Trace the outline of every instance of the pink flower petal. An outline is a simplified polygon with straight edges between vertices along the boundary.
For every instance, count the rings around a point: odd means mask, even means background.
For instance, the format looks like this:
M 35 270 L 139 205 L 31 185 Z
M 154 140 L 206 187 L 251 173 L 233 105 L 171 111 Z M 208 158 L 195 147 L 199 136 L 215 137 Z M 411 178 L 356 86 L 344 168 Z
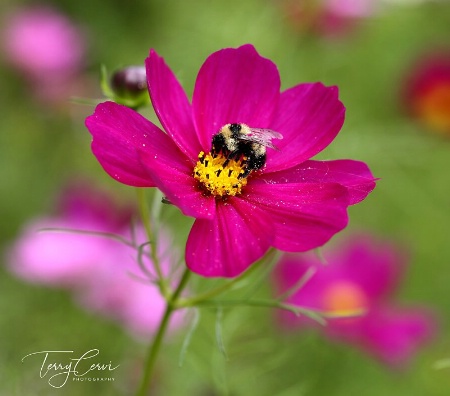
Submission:
M 294 252 L 305 251 L 321 246 L 329 240 L 334 234 L 347 226 L 348 218 L 346 209 L 348 204 L 348 194 L 346 188 L 338 184 L 332 183 L 321 184 L 305 183 L 274 184 L 261 182 L 257 182 L 246 185 L 246 199 L 258 206 L 263 208 L 272 219 L 275 230 L 275 238 L 273 246 L 281 250 Z
M 295 167 L 286 170 L 264 175 L 264 178 L 272 183 L 338 183 L 348 188 L 349 193 L 350 205 L 356 204 L 364 199 L 375 187 L 375 179 L 367 165 L 363 162 L 351 160 L 337 160 L 333 161 L 306 161 Z
M 333 260 L 336 276 L 341 276 L 361 286 L 367 296 L 373 301 L 379 301 L 388 297 L 393 292 L 400 281 L 406 262 L 406 254 L 400 248 L 396 248 L 385 242 L 378 241 L 369 235 L 354 235 L 351 240 L 337 250 L 334 255 L 325 255 Z
M 369 351 L 378 356 L 387 363 L 393 365 L 400 365 L 405 363 L 412 358 L 420 346 L 431 339 L 435 332 L 435 322 L 429 312 L 415 308 L 408 308 L 378 307 L 373 309 L 370 313 L 361 319 L 361 342 Z
M 226 203 L 218 203 L 216 217 L 212 220 L 196 219 L 188 238 L 186 249 L 186 264 L 194 272 L 206 277 L 233 277 L 237 276 L 247 269 L 250 265 L 263 256 L 271 244 L 273 236 L 271 219 L 259 209 L 251 204 L 236 198 L 229 198 Z
M 20 9 L 9 15 L 1 14 L 4 16 L 2 28 L 2 53 L 4 58 L 29 75 L 27 76 L 48 83 L 60 83 L 77 73 L 83 66 L 85 55 L 85 38 L 83 32 L 65 15 L 52 8 L 41 3 L 41 5 L 29 6 Z
M 205 151 L 211 148 L 211 138 L 224 125 L 230 123 L 244 123 L 252 127 L 268 128 L 278 104 L 280 84 L 279 74 L 276 65 L 271 61 L 260 56 L 252 45 L 245 45 L 235 49 L 229 48 L 218 51 L 209 56 L 201 68 L 196 81 L 192 102 L 194 116 L 194 120 L 201 144 Z
M 162 133 L 157 127 L 143 117 L 138 113 L 124 106 L 111 102 L 106 102 L 98 105 L 95 110 L 94 114 L 90 116 L 86 119 L 86 127 L 93 136 L 92 147 L 92 151 L 106 172 L 112 177 L 122 183 L 133 186 L 140 187 L 153 187 L 154 184 L 152 179 L 143 168 L 140 162 L 137 150 L 152 141 L 153 136 Z
M 288 253 L 283 255 L 275 269 L 274 276 L 279 295 L 283 293 L 295 286 L 300 279 L 304 276 L 309 269 L 314 269 L 314 274 L 310 280 L 299 290 L 288 298 L 287 302 L 295 305 L 319 310 L 323 310 L 322 297 L 323 292 L 334 279 L 335 273 L 332 266 L 324 266 L 315 252 L 306 252 L 308 253 L 296 254 Z M 286 315 L 294 325 L 298 322 L 298 317 L 295 315 Z
M 297 293 L 291 297 L 290 301 L 300 306 L 305 306 L 323 310 L 327 309 L 322 295 L 334 284 L 345 283 L 353 284 L 361 289 L 371 305 L 387 299 L 399 283 L 405 263 L 405 256 L 403 251 L 386 242 L 379 241 L 369 234 L 357 234 L 350 237 L 346 242 L 331 250 L 324 250 L 322 254 L 328 265 L 324 266 L 320 259 L 312 252 L 305 254 L 285 254 L 277 267 L 276 278 L 281 290 L 290 288 L 297 282 L 310 267 L 315 269 L 314 277 Z
M 275 142 L 280 151 L 268 150 L 267 171 L 271 172 L 289 168 L 311 158 L 330 144 L 339 132 L 343 124 L 345 116 L 345 108 L 338 98 L 338 87 L 326 87 L 320 83 L 301 84 L 284 91 L 281 96 L 277 113 L 269 128 L 283 134 L 283 139 Z
M 19 277 L 31 282 L 55 286 L 73 288 L 84 284 L 91 278 L 97 278 L 98 274 L 104 269 L 110 257 L 108 253 L 116 243 L 104 238 L 98 238 L 89 235 L 67 232 L 38 232 L 44 228 L 56 228 L 90 230 L 95 230 L 99 228 L 99 224 L 86 221 L 68 221 L 64 219 L 52 218 L 43 218 L 34 221 L 28 225 L 9 253 L 8 258 L 10 269 Z
M 183 89 L 173 73 L 165 63 L 163 58 L 158 55 L 153 49 L 146 61 L 148 85 L 150 95 L 154 109 L 165 131 L 170 135 L 181 151 L 191 158 L 196 158 L 202 149 L 199 142 L 193 123 L 191 106 L 187 97 Z
M 143 167 L 152 178 L 157 186 L 165 195 L 170 202 L 179 207 L 183 214 L 194 217 L 212 219 L 215 215 L 215 201 L 213 197 L 209 196 L 204 196 L 198 186 L 198 182 L 193 178 L 193 165 L 190 160 L 181 153 L 168 135 L 161 133 L 157 137 L 157 139 L 153 139 L 151 144 L 147 144 L 145 148 L 139 151 L 141 163 Z
M 134 335 L 143 338 L 155 333 L 163 315 L 165 306 L 165 300 L 161 295 L 156 284 L 152 283 L 148 276 L 142 272 L 136 261 L 136 250 L 120 243 L 112 242 L 108 252 L 103 251 L 109 258 L 105 266 L 97 273 L 77 289 L 75 297 L 80 304 L 89 310 L 118 321 Z M 173 264 L 179 261 L 177 249 L 173 246 L 173 240 L 169 238 L 164 229 L 160 229 L 158 237 L 158 254 L 163 275 L 168 276 L 173 269 Z M 144 243 L 147 239 L 145 231 L 142 225 L 138 224 L 132 232 L 137 244 Z M 172 319 L 168 330 L 174 330 L 182 325 L 181 317 L 178 315 Z M 144 264 L 149 272 L 154 274 L 154 269 L 151 261 L 147 255 Z M 87 262 L 92 268 L 92 262 Z M 145 251 L 149 254 L 149 248 Z

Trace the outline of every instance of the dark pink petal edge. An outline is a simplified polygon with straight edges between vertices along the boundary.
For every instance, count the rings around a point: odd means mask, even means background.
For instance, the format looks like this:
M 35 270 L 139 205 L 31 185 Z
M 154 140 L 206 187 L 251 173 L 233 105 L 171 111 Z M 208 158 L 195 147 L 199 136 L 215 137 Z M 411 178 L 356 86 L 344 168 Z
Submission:
M 260 180 L 246 186 L 245 199 L 264 210 L 265 215 L 272 219 L 275 232 L 274 247 L 284 251 L 297 252 L 306 251 L 323 245 L 335 234 L 345 228 L 348 222 L 347 208 L 349 200 L 347 189 L 337 183 L 301 183 L 271 184 Z
M 222 49 L 210 55 L 203 64 L 198 74 L 195 86 L 192 103 L 195 125 L 202 147 L 209 150 L 212 136 L 219 131 L 222 126 L 229 123 L 244 123 L 252 127 L 268 128 L 277 108 L 280 92 L 280 78 L 276 65 L 268 59 L 261 57 L 252 45 L 248 44 L 235 49 L 231 48 Z
M 193 178 L 193 166 L 190 160 L 181 152 L 168 135 L 161 133 L 152 142 L 152 144 L 148 144 L 145 150 L 139 150 L 139 156 L 142 166 L 150 177 L 154 180 L 155 184 L 165 195 L 168 200 L 173 204 L 179 207 L 183 214 L 198 218 L 206 218 L 210 219 L 215 216 L 215 201 L 213 197 L 209 196 L 204 196 L 198 186 L 198 182 Z
M 95 110 L 94 114 L 88 117 L 85 123 L 87 128 L 93 137 L 92 146 L 92 151 L 106 172 L 112 177 L 118 181 L 125 184 L 138 187 L 151 187 L 155 186 L 153 180 L 143 168 L 139 159 L 138 153 L 138 149 L 143 148 L 152 141 L 152 137 L 156 134 L 162 133 L 159 128 L 143 117 L 138 113 L 124 106 L 111 102 L 106 102 L 98 105 Z
M 338 96 L 338 88 L 334 86 L 328 88 L 321 83 L 308 83 L 295 86 L 281 93 L 280 101 L 274 118 L 269 128 L 283 134 L 283 139 L 274 141 L 279 151 L 268 149 L 267 173 L 292 167 L 311 158 L 320 152 L 330 144 L 339 132 L 344 122 L 345 114 L 345 108 Z
M 180 150 L 186 154 L 191 159 L 196 160 L 199 153 L 202 149 L 193 123 L 191 106 L 185 92 L 173 73 L 160 56 L 153 50 L 151 50 L 149 56 L 145 61 L 147 73 L 148 88 L 154 109 L 164 129 L 172 138 Z
M 360 202 L 365 199 L 370 192 L 375 188 L 377 179 L 373 176 L 368 166 L 363 162 L 351 160 L 317 161 L 306 161 L 297 166 L 284 171 L 269 173 L 264 173 L 263 177 L 269 184 L 278 183 L 337 183 L 347 187 L 349 194 L 349 204 L 353 205 Z
M 239 275 L 247 269 L 250 265 L 263 256 L 270 246 L 273 238 L 273 230 L 271 218 L 265 215 L 263 211 L 251 204 L 236 198 L 229 198 L 228 203 L 218 202 L 217 207 L 217 214 L 213 220 L 197 219 L 192 228 L 187 241 L 186 250 L 186 265 L 194 272 L 205 277 L 234 277 Z

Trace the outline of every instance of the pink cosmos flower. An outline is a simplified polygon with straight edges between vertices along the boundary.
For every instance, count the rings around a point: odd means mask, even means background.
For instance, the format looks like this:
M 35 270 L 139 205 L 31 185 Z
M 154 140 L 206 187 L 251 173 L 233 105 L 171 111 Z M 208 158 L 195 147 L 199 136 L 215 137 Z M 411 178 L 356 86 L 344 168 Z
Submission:
M 139 268 L 137 261 L 137 250 L 118 241 L 104 237 L 72 232 L 63 232 L 39 231 L 43 228 L 58 228 L 111 233 L 131 241 L 134 237 L 136 244 L 144 243 L 146 239 L 143 227 L 138 224 L 134 227 L 132 236 L 131 218 L 134 211 L 129 207 L 120 207 L 105 193 L 93 189 L 85 183 L 76 183 L 65 190 L 61 197 L 59 205 L 59 214 L 52 217 L 43 217 L 26 225 L 22 234 L 10 250 L 8 258 L 10 270 L 19 277 L 33 283 L 69 289 L 85 308 L 116 320 L 136 335 L 147 335 L 156 330 L 165 308 L 165 302 L 158 289 Z M 168 236 L 162 233 L 159 238 L 159 253 L 162 268 L 166 275 L 178 258 Z M 172 323 L 173 329 L 180 325 L 181 317 L 177 314 Z M 146 268 L 152 273 L 152 267 L 149 258 L 145 257 Z
M 40 6 L 20 9 L 10 15 L 5 20 L 5 25 L 2 31 L 2 46 L 7 60 L 14 66 L 24 73 L 34 86 L 36 94 L 47 99 L 61 98 L 63 94 L 67 95 L 75 76 L 79 73 L 84 63 L 85 51 L 85 44 L 82 32 L 68 17 L 49 7 Z
M 80 31 L 67 17 L 48 7 L 38 7 L 19 10 L 8 18 L 5 25 L 3 38 L 5 51 L 10 61 L 18 67 L 36 78 L 55 78 L 53 76 L 70 75 L 79 70 L 83 62 L 84 56 L 84 42 Z
M 166 303 L 157 286 L 150 281 L 157 279 L 151 266 L 151 262 L 147 256 L 145 260 L 146 267 L 153 276 L 151 280 L 138 268 L 136 258 L 137 254 L 136 250 L 123 245 L 119 245 L 110 253 L 115 256 L 110 258 L 107 270 L 103 270 L 96 278 L 91 278 L 90 281 L 80 286 L 76 292 L 76 299 L 87 309 L 107 316 L 125 325 L 133 334 L 146 340 L 149 334 L 155 332 L 159 325 L 166 306 Z M 159 233 L 158 246 L 159 255 L 162 259 L 162 268 L 165 276 L 169 276 L 169 271 L 179 259 L 177 252 L 165 231 Z M 136 240 L 142 243 L 146 241 L 145 231 L 142 226 L 137 226 L 134 230 Z M 183 317 L 178 311 L 171 320 L 171 329 L 174 330 L 182 325 Z
M 107 267 L 111 258 L 107 253 L 118 243 L 108 238 L 93 237 L 92 235 L 66 232 L 39 232 L 43 228 L 58 228 L 112 233 L 120 235 L 130 232 L 130 223 L 132 212 L 130 208 L 119 209 L 112 201 L 110 197 L 99 191 L 94 191 L 88 184 L 77 182 L 63 190 L 57 206 L 57 214 L 50 217 L 42 217 L 31 221 L 24 228 L 22 235 L 17 241 L 13 250 L 11 268 L 17 275 L 31 282 L 41 283 L 49 285 L 75 288 L 95 277 Z
M 284 0 L 283 3 L 286 15 L 293 28 L 300 31 L 310 31 L 324 35 L 333 36 L 340 35 L 349 31 L 353 28 L 358 21 L 362 21 L 377 14 L 380 4 L 380 0 L 325 0 L 313 1 L 291 0 Z
M 409 113 L 431 129 L 446 135 L 450 135 L 450 52 L 446 51 L 441 51 L 430 55 L 422 57 L 420 61 L 415 65 L 406 80 L 403 95 L 403 100 Z
M 404 307 L 392 301 L 391 296 L 399 284 L 405 262 L 405 255 L 389 244 L 377 242 L 368 236 L 358 236 L 339 249 L 325 254 L 326 264 L 320 261 L 318 257 L 310 253 L 302 255 L 286 254 L 277 266 L 275 276 L 276 287 L 281 293 L 293 287 L 311 268 L 316 272 L 301 288 L 288 298 L 286 302 L 294 305 L 318 310 L 334 316 L 347 315 L 347 318 L 330 318 L 322 331 L 331 338 L 355 344 L 391 365 L 398 365 L 406 362 L 425 341 L 429 340 L 434 332 L 434 322 L 428 311 L 414 307 Z M 284 327 L 289 328 L 312 326 L 311 320 L 283 311 L 281 318 Z M 349 318 L 349 314 L 360 314 Z
M 309 159 L 325 148 L 336 136 L 344 121 L 345 108 L 339 100 L 337 87 L 326 87 L 320 83 L 301 84 L 280 93 L 280 77 L 275 64 L 259 55 L 251 44 L 234 49 L 224 49 L 211 54 L 199 70 L 191 103 L 173 73 L 153 49 L 146 61 L 148 85 L 152 103 L 164 131 L 131 109 L 111 102 L 99 104 L 93 115 L 87 118 L 86 125 L 93 136 L 92 150 L 107 173 L 122 183 L 139 187 L 157 186 L 184 214 L 196 218 L 186 244 L 186 264 L 193 271 L 206 277 L 233 277 L 239 275 L 272 246 L 285 251 L 305 251 L 322 245 L 347 225 L 347 207 L 363 200 L 376 184 L 366 164 L 353 160 L 313 161 Z M 211 152 L 213 136 L 226 124 L 245 124 L 252 128 L 267 128 L 281 134 L 284 139 L 274 142 L 279 150 L 268 148 L 266 165 L 246 174 L 248 158 L 244 155 L 230 158 L 228 154 Z

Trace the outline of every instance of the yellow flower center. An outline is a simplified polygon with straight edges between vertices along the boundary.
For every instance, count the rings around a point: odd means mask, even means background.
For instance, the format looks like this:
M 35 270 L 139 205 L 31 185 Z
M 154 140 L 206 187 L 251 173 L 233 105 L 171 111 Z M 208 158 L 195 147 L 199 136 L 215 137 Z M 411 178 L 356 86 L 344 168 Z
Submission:
M 367 310 L 368 304 L 367 297 L 363 290 L 357 285 L 352 282 L 346 281 L 339 281 L 329 286 L 323 296 L 323 302 L 326 313 L 330 315 L 338 317 L 341 316 L 349 316 L 361 314 Z
M 199 160 L 194 169 L 194 178 L 200 182 L 205 191 L 215 196 L 222 197 L 230 195 L 235 196 L 241 194 L 243 188 L 247 183 L 247 178 L 243 177 L 245 170 L 245 162 L 247 158 L 243 157 L 237 161 L 233 159 L 228 159 L 220 153 L 213 157 L 211 153 L 205 154 L 202 150 L 198 157 Z

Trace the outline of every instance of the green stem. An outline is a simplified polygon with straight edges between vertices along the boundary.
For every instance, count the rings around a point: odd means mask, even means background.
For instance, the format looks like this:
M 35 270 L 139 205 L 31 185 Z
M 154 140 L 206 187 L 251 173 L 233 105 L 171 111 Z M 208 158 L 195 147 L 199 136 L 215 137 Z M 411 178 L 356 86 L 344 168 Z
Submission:
M 149 242 L 151 248 L 150 255 L 154 267 L 158 278 L 158 284 L 160 288 L 161 294 L 167 299 L 170 294 L 170 291 L 162 272 L 157 251 L 157 246 L 156 235 L 154 235 L 151 225 L 151 218 L 150 213 L 145 197 L 145 190 L 141 188 L 136 188 L 137 194 L 140 214 Z
M 178 307 L 186 307 L 195 306 L 216 296 L 221 294 L 230 289 L 237 284 L 254 272 L 257 268 L 274 254 L 276 250 L 270 249 L 266 255 L 256 262 L 245 272 L 241 276 L 234 279 L 214 289 L 208 291 L 202 294 L 180 301 Z
M 157 333 L 151 345 L 151 348 L 147 356 L 146 362 L 144 368 L 144 373 L 141 382 L 140 386 L 136 395 L 139 396 L 143 396 L 147 395 L 150 384 L 151 377 L 158 353 L 162 344 L 163 338 L 168 326 L 170 317 L 174 308 L 168 303 L 166 310 L 162 319 Z
M 141 383 L 135 396 L 147 396 L 151 382 L 151 378 L 159 351 L 161 348 L 163 339 L 169 323 L 171 315 L 177 308 L 177 300 L 185 287 L 190 277 L 191 273 L 187 268 L 184 272 L 179 284 L 173 294 L 167 302 L 167 306 L 157 332 L 148 352 L 145 364 Z
M 280 301 L 284 301 L 290 297 L 302 288 L 303 288 L 306 283 L 313 277 L 317 270 L 313 267 L 310 267 L 304 274 L 294 285 L 294 286 L 289 289 L 282 294 L 277 297 L 276 300 Z
M 198 302 L 197 305 L 200 306 L 215 306 L 213 307 L 221 306 L 219 307 L 230 306 L 234 307 L 237 306 L 246 306 L 268 308 L 275 308 L 285 310 L 292 312 L 297 315 L 304 315 L 314 320 L 320 324 L 325 326 L 326 322 L 324 319 L 325 314 L 323 312 L 306 308 L 304 308 L 281 302 L 276 300 L 258 299 L 251 299 L 249 300 L 213 300 Z
M 42 232 L 54 232 L 69 233 L 82 234 L 112 239 L 131 247 L 135 246 L 133 243 L 122 237 L 118 235 L 112 233 L 93 231 L 77 229 L 73 229 L 60 227 L 49 227 L 45 228 L 42 228 L 37 231 Z

